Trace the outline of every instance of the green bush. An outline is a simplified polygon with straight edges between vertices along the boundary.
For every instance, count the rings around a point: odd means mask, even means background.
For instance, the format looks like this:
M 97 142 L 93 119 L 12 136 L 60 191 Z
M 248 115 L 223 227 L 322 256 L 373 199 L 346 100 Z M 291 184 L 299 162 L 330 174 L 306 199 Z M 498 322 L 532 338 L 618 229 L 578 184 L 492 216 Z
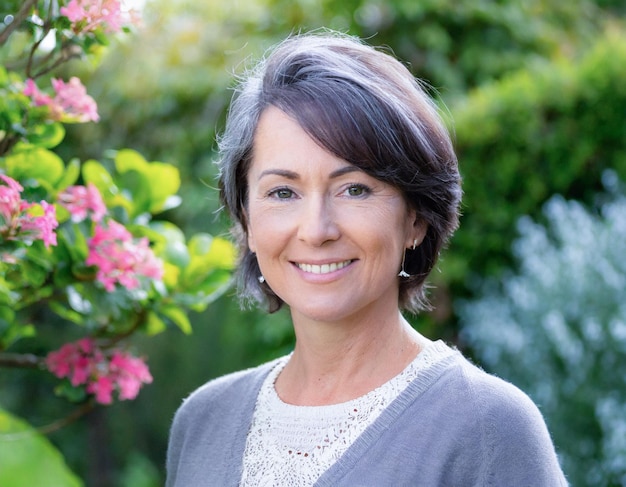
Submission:
M 590 211 L 579 203 L 555 196 L 543 208 L 548 224 L 544 227 L 525 216 L 517 225 L 521 235 L 514 245 L 514 252 L 519 262 L 518 272 L 506 275 L 502 282 L 487 281 L 478 299 L 457 305 L 462 324 L 462 335 L 473 348 L 483 364 L 492 371 L 514 383 L 530 394 L 540 407 L 552 432 L 566 472 L 573 486 L 626 486 L 626 325 L 626 192 L 600 205 L 600 212 Z M 607 172 L 605 179 L 614 184 L 617 179 L 614 172 Z
M 462 104 L 452 107 L 452 116 L 455 121 L 456 141 L 465 188 L 464 216 L 448 259 L 455 263 L 452 281 L 462 285 L 472 285 L 464 280 L 471 270 L 480 270 L 481 274 L 493 274 L 511 263 L 510 245 L 515 235 L 515 220 L 524 213 L 537 217 L 542 204 L 554 194 L 590 203 L 595 193 L 601 190 L 601 175 L 606 168 L 613 168 L 622 179 L 626 177 L 626 57 L 626 33 L 609 28 L 578 64 L 568 61 L 544 65 L 533 70 L 519 72 L 499 82 L 474 90 Z

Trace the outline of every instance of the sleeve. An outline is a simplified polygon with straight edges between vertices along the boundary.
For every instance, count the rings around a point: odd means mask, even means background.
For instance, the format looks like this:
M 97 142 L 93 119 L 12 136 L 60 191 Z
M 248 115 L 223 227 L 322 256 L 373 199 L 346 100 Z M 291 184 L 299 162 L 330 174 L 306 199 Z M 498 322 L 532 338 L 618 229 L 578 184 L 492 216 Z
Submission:
M 176 413 L 171 427 L 167 450 L 166 461 L 166 487 L 172 487 L 176 485 L 178 469 L 180 462 L 180 457 L 184 447 L 186 433 L 189 429 L 186 419 L 187 415 L 185 409 L 181 407 Z
M 559 463 L 557 455 L 545 421 L 538 408 L 527 395 L 513 385 L 490 376 L 490 384 L 475 395 L 484 414 L 482 423 L 485 466 L 485 480 L 483 485 L 489 486 L 558 487 L 568 485 Z

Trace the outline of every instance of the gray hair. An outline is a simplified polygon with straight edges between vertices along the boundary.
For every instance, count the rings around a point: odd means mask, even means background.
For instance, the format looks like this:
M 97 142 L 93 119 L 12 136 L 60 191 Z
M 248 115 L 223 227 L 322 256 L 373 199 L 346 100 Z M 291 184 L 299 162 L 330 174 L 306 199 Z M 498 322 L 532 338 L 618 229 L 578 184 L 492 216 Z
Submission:
M 238 284 L 241 298 L 267 304 L 270 312 L 278 310 L 283 303 L 267 284 L 258 282 L 260 271 L 256 256 L 247 246 L 245 211 L 248 196 L 247 173 L 250 166 L 255 132 L 261 114 L 268 106 L 274 106 L 295 119 L 308 134 L 329 152 L 361 169 L 368 174 L 399 189 L 409 205 L 428 226 L 426 237 L 415 250 L 406 249 L 405 269 L 412 277 L 400 279 L 399 307 L 414 312 L 429 308 L 425 293 L 425 280 L 437 261 L 440 251 L 458 226 L 460 201 L 462 193 L 457 161 L 449 135 L 435 105 L 424 89 L 403 64 L 390 55 L 367 45 L 355 37 L 326 31 L 293 36 L 280 43 L 241 80 L 233 97 L 224 131 L 219 138 L 220 193 L 222 201 L 234 220 L 234 232 L 239 248 Z

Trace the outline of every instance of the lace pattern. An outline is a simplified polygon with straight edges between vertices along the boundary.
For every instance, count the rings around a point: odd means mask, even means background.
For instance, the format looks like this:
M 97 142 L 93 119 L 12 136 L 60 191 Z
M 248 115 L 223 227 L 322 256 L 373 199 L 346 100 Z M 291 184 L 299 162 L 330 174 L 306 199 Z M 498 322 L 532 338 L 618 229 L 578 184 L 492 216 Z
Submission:
M 278 376 L 288 361 L 290 356 L 283 357 L 265 380 L 259 393 L 244 453 L 241 487 L 283 486 L 288 487 L 312 486 L 329 467 L 333 465 L 358 437 L 407 386 L 425 370 L 450 354 L 452 350 L 439 340 L 427 345 L 401 373 L 376 389 L 363 396 L 344 403 L 322 406 L 297 406 L 284 403 L 275 391 L 274 384 Z

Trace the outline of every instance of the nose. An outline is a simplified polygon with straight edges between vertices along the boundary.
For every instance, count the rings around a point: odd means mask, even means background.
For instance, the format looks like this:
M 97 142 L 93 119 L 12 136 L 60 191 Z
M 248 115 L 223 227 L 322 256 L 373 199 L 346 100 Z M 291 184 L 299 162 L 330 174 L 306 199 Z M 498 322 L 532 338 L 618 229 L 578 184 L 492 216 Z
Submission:
M 327 196 L 323 195 L 310 196 L 304 203 L 298 229 L 298 238 L 303 241 L 313 246 L 320 246 L 327 242 L 337 240 L 340 235 L 340 230 L 336 220 L 335 209 Z

